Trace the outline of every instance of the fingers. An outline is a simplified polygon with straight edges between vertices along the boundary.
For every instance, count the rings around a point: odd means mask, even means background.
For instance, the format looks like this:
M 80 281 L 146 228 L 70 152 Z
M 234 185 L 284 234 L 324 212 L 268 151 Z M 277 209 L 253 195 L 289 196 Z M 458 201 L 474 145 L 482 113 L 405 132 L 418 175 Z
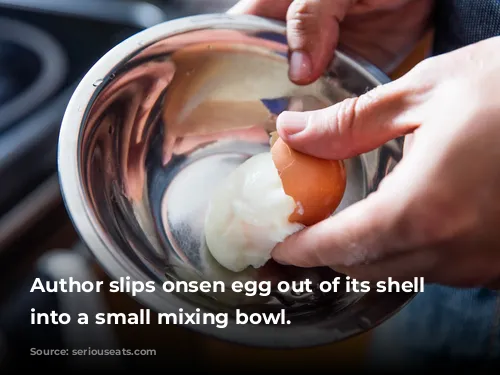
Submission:
M 320 158 L 337 159 L 345 159 L 371 150 L 390 140 L 409 133 L 419 126 L 422 120 L 421 106 L 425 99 L 426 86 L 418 87 L 409 79 L 405 78 L 378 87 L 356 98 L 350 98 L 325 109 L 307 112 L 283 112 L 277 119 L 278 134 L 289 146 L 297 150 Z
M 392 172 L 386 176 L 376 192 L 325 220 L 291 236 L 273 250 L 273 257 L 277 262 L 303 267 L 329 266 L 333 268 L 346 267 L 352 271 L 361 270 L 371 278 L 383 273 L 380 269 L 387 269 L 387 263 L 369 266 L 392 254 L 398 254 L 421 246 L 421 236 L 408 236 L 408 228 L 413 226 L 408 210 L 414 200 L 414 190 L 420 185 L 415 183 L 415 170 L 410 165 L 421 165 L 410 155 L 402 160 Z M 286 112 L 280 115 L 277 122 L 279 136 L 293 148 L 318 157 L 334 159 L 345 159 L 371 150 L 390 140 L 413 131 L 425 120 L 429 110 L 427 103 L 432 102 L 434 81 L 424 81 L 420 68 L 395 81 L 378 87 L 360 97 L 346 100 L 326 109 L 309 112 Z M 409 273 L 401 267 L 402 276 Z
M 395 246 L 401 246 L 402 240 L 396 230 L 401 211 L 402 204 L 398 204 L 393 194 L 388 194 L 381 191 L 377 191 L 333 216 L 317 224 L 307 228 L 291 236 L 273 250 L 272 256 L 279 263 L 303 267 L 329 266 L 335 269 L 335 266 L 349 267 L 359 265 L 378 260 L 393 250 Z
M 261 17 L 269 18 L 284 21 L 286 18 L 287 11 L 293 0 L 241 0 L 235 5 L 226 12 L 229 14 L 244 14 L 257 15 Z
M 298 85 L 305 85 L 313 82 L 320 77 L 333 57 L 339 36 L 339 23 L 345 16 L 349 8 L 356 1 L 350 0 L 242 0 L 227 12 L 231 14 L 250 14 L 287 21 L 287 37 L 290 51 L 289 60 L 289 79 Z
M 339 36 L 339 23 L 345 16 L 353 1 L 347 0 L 296 0 L 291 3 L 287 13 L 287 34 L 290 51 L 290 64 L 289 75 L 291 80 L 298 84 L 308 84 L 318 79 L 322 74 L 333 57 Z

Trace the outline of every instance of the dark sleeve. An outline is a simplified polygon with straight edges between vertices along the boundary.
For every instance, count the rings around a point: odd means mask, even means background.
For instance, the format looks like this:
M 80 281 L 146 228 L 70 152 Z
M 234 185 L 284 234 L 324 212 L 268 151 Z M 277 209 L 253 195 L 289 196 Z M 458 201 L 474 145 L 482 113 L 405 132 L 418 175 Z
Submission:
M 463 0 L 436 0 L 435 23 L 435 38 L 433 50 L 433 54 L 440 54 L 448 52 L 485 39 L 500 35 L 500 0 L 483 0 L 479 1 Z

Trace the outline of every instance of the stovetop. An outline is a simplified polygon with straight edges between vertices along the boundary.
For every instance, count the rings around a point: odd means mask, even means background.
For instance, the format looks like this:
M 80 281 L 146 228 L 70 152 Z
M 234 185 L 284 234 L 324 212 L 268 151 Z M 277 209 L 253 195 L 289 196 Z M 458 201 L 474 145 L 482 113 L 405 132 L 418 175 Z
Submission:
M 34 277 L 45 279 L 57 279 L 63 272 L 86 279 L 93 279 L 92 262 L 87 262 L 85 247 L 77 243 L 78 249 L 50 251 L 41 258 L 28 244 L 37 241 L 31 228 L 51 219 L 51 212 L 60 210 L 61 198 L 57 175 L 56 151 L 60 124 L 67 104 L 80 79 L 99 58 L 118 43 L 143 29 L 171 19 L 194 14 L 224 11 L 236 2 L 231 0 L 49 0 L 0 0 L 0 256 L 2 260 L 0 295 L 0 369 L 4 361 L 5 351 L 17 367 L 22 364 L 22 359 L 34 345 L 40 348 L 80 345 L 114 345 L 115 334 L 103 327 L 91 334 L 93 328 L 89 326 L 68 336 L 72 328 L 52 326 L 37 327 L 29 324 L 30 310 L 47 311 L 71 308 L 82 311 L 107 310 L 107 302 L 97 295 L 80 299 L 76 296 L 29 293 Z M 7 270 L 22 262 L 36 265 L 23 273 Z M 11 245 L 25 238 L 29 239 L 20 247 Z M 51 222 L 41 228 L 56 227 L 61 223 Z M 115 367 L 117 361 L 111 360 L 110 364 Z M 99 337 L 98 341 L 92 341 L 92 337 Z M 45 362 L 31 362 L 39 365 Z
M 153 0 L 149 1 L 133 0 L 0 0 L 0 252 L 28 228 L 30 223 L 38 219 L 61 200 L 56 172 L 56 152 L 59 127 L 67 103 L 74 89 L 87 70 L 104 54 L 115 45 L 138 31 L 170 19 L 195 14 L 224 11 L 234 4 L 235 0 Z

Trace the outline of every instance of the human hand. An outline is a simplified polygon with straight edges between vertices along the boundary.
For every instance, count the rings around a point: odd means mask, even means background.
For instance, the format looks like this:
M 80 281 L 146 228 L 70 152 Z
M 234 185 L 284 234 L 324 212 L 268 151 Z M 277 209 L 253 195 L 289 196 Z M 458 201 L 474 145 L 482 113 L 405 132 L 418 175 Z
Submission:
M 242 0 L 227 12 L 233 14 L 251 14 L 273 19 L 287 21 L 287 34 L 290 51 L 290 64 L 289 75 L 291 80 L 297 84 L 309 84 L 319 78 L 333 57 L 335 48 L 340 44 L 384 70 L 388 72 L 405 57 L 427 29 L 434 0 L 266 0 Z
M 429 282 L 461 287 L 488 285 L 500 278 L 500 95 L 500 56 L 494 52 L 500 48 L 500 36 L 455 51 L 425 60 L 400 79 L 378 87 L 360 97 L 346 100 L 326 109 L 310 112 L 285 112 L 278 117 L 278 133 L 292 148 L 321 158 L 344 159 L 369 151 L 392 139 L 406 134 L 403 159 L 383 180 L 376 192 L 333 216 L 290 237 L 272 251 L 274 259 L 281 263 L 304 267 L 327 266 L 355 278 L 367 280 L 380 280 L 388 277 L 403 280 L 418 276 Z

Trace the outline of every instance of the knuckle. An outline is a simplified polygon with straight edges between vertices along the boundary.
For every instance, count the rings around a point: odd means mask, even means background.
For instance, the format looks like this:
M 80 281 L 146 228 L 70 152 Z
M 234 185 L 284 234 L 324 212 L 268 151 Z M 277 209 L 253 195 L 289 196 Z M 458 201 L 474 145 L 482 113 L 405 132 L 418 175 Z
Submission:
M 348 144 L 355 144 L 349 141 L 353 136 L 353 130 L 355 126 L 358 110 L 359 97 L 355 97 L 353 98 L 349 98 L 344 100 L 332 108 L 334 112 L 333 114 L 326 112 L 324 113 L 328 117 L 321 122 L 326 124 L 326 133 L 337 138 L 341 138 Z
M 290 47 L 293 49 L 301 49 L 305 48 L 308 41 L 310 42 L 311 37 L 315 36 L 319 31 L 319 13 L 320 3 L 316 0 L 299 0 L 293 2 L 289 8 L 287 14 L 287 25 Z
M 356 108 L 359 98 L 358 97 L 347 99 L 341 102 L 337 111 L 335 120 L 333 123 L 334 126 L 331 130 L 336 132 L 340 135 L 344 135 L 349 134 L 352 129 L 354 125 L 356 114 Z
M 449 71 L 450 65 L 441 63 L 442 56 L 436 56 L 422 60 L 413 67 L 405 76 L 407 84 L 413 87 L 414 86 L 420 87 L 421 91 L 423 89 L 432 87 L 433 83 L 440 80 L 440 77 L 443 71 L 443 68 Z
M 386 86 L 382 85 L 377 85 L 379 86 L 376 86 L 359 97 L 361 102 L 357 104 L 360 105 L 362 104 L 364 106 L 377 102 L 382 98 L 385 96 L 383 94 L 386 89 Z
M 416 75 L 424 75 L 432 71 L 433 69 L 432 65 L 433 65 L 434 60 L 431 58 L 426 58 L 417 63 L 411 70 L 412 73 Z

